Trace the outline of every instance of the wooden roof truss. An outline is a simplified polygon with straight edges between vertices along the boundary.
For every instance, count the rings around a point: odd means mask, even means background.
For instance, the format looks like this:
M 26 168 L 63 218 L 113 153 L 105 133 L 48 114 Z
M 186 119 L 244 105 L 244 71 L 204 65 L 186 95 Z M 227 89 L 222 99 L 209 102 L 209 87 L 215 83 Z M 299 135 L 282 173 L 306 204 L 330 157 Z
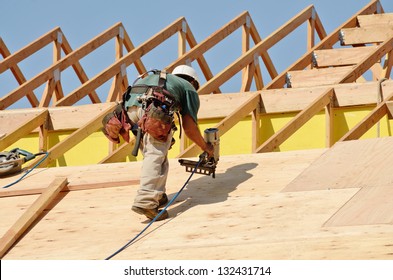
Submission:
M 180 18 L 135 48 L 122 23 L 118 23 L 73 51 L 59 27 L 54 29 L 12 55 L 4 42 L 0 39 L 0 53 L 4 58 L 0 63 L 0 73 L 10 69 L 20 86 L 0 98 L 0 109 L 4 110 L 22 98 L 27 97 L 32 107 L 57 107 L 72 106 L 87 96 L 93 104 L 108 103 L 86 123 L 76 125 L 74 133 L 53 147 L 47 147 L 46 137 L 50 124 L 46 129 L 44 123 L 50 123 L 51 110 L 36 109 L 36 114 L 13 131 L 9 128 L 3 128 L 1 135 L 3 149 L 39 126 L 41 130 L 40 135 L 40 149 L 51 151 L 51 157 L 47 159 L 47 163 L 53 161 L 90 134 L 99 129 L 102 116 L 114 108 L 114 101 L 118 101 L 129 83 L 126 68 L 133 64 L 140 74 L 146 71 L 141 58 L 174 35 L 178 34 L 178 58 L 165 68 L 170 71 L 179 64 L 197 62 L 206 80 L 201 86 L 198 92 L 201 96 L 213 93 L 221 93 L 220 87 L 237 73 L 242 72 L 240 92 L 249 92 L 253 81 L 258 92 L 252 93 L 228 113 L 223 118 L 216 126 L 223 135 L 240 121 L 251 114 L 253 120 L 252 131 L 252 152 L 266 152 L 274 150 L 317 113 L 325 108 L 327 121 L 327 146 L 334 144 L 332 113 L 334 107 L 339 106 L 335 92 L 337 85 L 346 83 L 365 82 L 367 72 L 371 71 L 373 81 L 390 78 L 393 61 L 391 58 L 393 38 L 391 28 L 379 28 L 391 24 L 392 15 L 384 13 L 379 1 L 372 1 L 328 36 L 313 6 L 309 6 L 264 39 L 261 38 L 248 12 L 244 12 L 200 43 L 197 43 L 185 18 Z M 266 105 L 269 91 L 280 92 L 314 87 L 327 86 L 321 94 L 298 111 L 295 104 L 287 112 L 299 111 L 298 115 L 285 126 L 264 142 L 259 138 L 260 116 L 266 113 Z M 267 51 L 306 22 L 307 26 L 307 51 L 303 56 L 281 73 L 278 73 Z M 239 28 L 242 30 L 242 55 L 217 74 L 212 73 L 206 60 L 203 55 Z M 112 39 L 115 39 L 116 61 L 92 78 L 88 78 L 79 61 Z M 17 64 L 50 43 L 53 43 L 53 64 L 30 80 L 26 80 Z M 63 93 L 60 73 L 71 66 L 82 84 L 68 94 Z M 119 146 L 111 145 L 107 157 L 100 162 L 121 161 L 129 154 L 132 143 Z M 179 157 L 194 156 L 199 152 L 196 146 L 192 144 L 187 146 L 185 138 L 183 138 Z M 112 78 L 112 85 L 104 101 L 101 101 L 96 92 L 97 88 Z M 381 107 L 380 112 L 388 113 L 390 95 L 376 108 Z M 358 127 L 367 127 L 378 118 L 372 111 L 370 120 L 364 120 Z M 34 90 L 43 84 L 47 84 L 40 100 L 34 95 Z M 271 80 L 265 85 L 260 66 L 265 66 Z M 320 42 L 316 45 L 315 34 L 319 36 Z M 340 140 L 345 140 L 353 137 L 345 136 Z M 61 50 L 66 54 L 61 58 Z M 261 57 L 263 65 L 258 62 Z

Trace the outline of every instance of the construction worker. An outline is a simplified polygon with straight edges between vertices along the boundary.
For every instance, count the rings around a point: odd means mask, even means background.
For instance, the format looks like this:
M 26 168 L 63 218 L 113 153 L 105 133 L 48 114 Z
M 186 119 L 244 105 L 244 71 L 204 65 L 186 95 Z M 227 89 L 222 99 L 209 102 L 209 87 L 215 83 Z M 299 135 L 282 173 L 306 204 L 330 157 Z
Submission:
M 145 216 L 150 219 L 154 219 L 160 211 L 159 208 L 164 206 L 168 203 L 168 198 L 166 194 L 166 184 L 169 168 L 167 155 L 172 143 L 172 135 L 173 131 L 171 128 L 165 137 L 153 137 L 154 131 L 144 133 L 142 143 L 143 161 L 140 182 L 140 187 L 135 198 L 132 208 L 134 212 Z M 171 74 L 166 74 L 166 80 L 164 88 L 173 95 L 179 105 L 179 112 L 181 116 L 181 123 L 185 133 L 191 141 L 192 141 L 211 156 L 215 153 L 213 147 L 210 143 L 206 143 L 197 125 L 197 114 L 200 106 L 199 97 L 197 93 L 199 86 L 199 80 L 196 72 L 192 67 L 185 65 L 180 65 L 175 68 Z M 141 124 L 145 111 L 138 99 L 138 94 L 131 94 L 131 98 L 125 103 L 128 116 L 132 124 Z M 134 82 L 135 86 L 142 85 L 157 86 L 160 78 L 160 73 L 154 73 Z M 169 216 L 166 210 L 156 220 L 163 220 Z

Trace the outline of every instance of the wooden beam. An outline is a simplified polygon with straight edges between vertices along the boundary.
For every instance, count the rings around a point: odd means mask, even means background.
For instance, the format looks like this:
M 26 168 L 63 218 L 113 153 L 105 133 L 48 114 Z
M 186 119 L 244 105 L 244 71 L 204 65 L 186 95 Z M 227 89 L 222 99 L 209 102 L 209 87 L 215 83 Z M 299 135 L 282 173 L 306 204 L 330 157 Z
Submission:
M 269 152 L 273 151 L 277 148 L 286 140 L 292 135 L 302 126 L 309 120 L 323 109 L 327 105 L 330 103 L 332 98 L 334 94 L 334 90 L 335 89 L 331 88 L 326 91 L 306 108 L 303 110 L 287 124 L 267 140 L 259 147 L 256 150 L 257 153 Z
M 393 26 L 386 26 L 383 28 L 378 27 L 356 28 L 346 28 L 342 29 L 343 38 L 342 45 L 351 45 L 362 44 L 375 43 L 382 42 L 393 36 Z
M 191 32 L 187 24 L 187 37 L 190 44 L 192 48 L 186 53 L 173 62 L 165 68 L 169 73 L 178 65 L 187 63 L 187 61 L 191 61 L 199 59 L 203 59 L 203 54 L 235 31 L 246 23 L 249 16 L 249 12 L 243 12 L 243 13 L 215 32 L 203 41 L 198 44 L 197 45 L 194 37 Z M 203 63 L 200 63 L 202 71 L 207 81 L 211 79 L 213 76 L 207 64 Z M 212 92 L 218 93 L 220 92 L 219 88 Z
M 316 58 L 317 66 L 318 67 L 341 66 L 357 64 L 368 55 L 378 47 L 376 46 L 364 46 L 366 47 L 346 48 L 331 49 L 319 50 L 314 50 L 314 57 Z
M 124 45 L 128 52 L 130 52 L 135 48 L 130 38 L 123 25 L 122 26 L 124 33 Z M 147 71 L 144 65 L 140 59 L 136 59 L 134 63 L 134 64 L 136 68 L 140 75 L 141 74 L 147 72 Z
M 130 143 L 124 143 L 118 148 L 112 152 L 106 157 L 99 162 L 99 164 L 110 163 L 118 162 L 123 161 L 126 157 L 131 155 L 131 152 L 135 144 L 135 138 L 134 138 L 130 140 Z
M 24 233 L 36 220 L 42 213 L 45 209 L 57 196 L 60 191 L 68 184 L 67 179 L 68 178 L 60 177 L 55 179 L 41 195 L 37 199 L 24 213 L 15 223 L 5 234 L 0 241 L 0 258 L 2 258 L 6 253 L 13 245 Z
M 14 65 L 9 68 L 13 74 L 15 78 L 19 84 L 23 84 L 26 80 L 26 79 L 18 66 L 19 65 Z M 33 91 L 29 91 L 26 95 L 32 107 L 38 107 L 39 103 L 39 102 Z M 0 49 L 1 53 L 4 58 L 11 56 L 11 53 L 5 44 L 1 37 L 0 38 Z
M 48 150 L 49 156 L 39 165 L 42 167 L 46 166 L 61 156 L 66 152 L 76 145 L 91 134 L 99 129 L 102 125 L 102 120 L 104 116 L 113 111 L 117 104 L 114 104 L 101 112 L 101 113 L 92 118 L 89 122 L 74 132 L 66 138 Z M 40 159 L 36 159 L 30 166 L 35 165 Z
M 286 73 L 293 70 L 301 70 L 305 68 L 309 65 L 312 60 L 312 52 L 316 50 L 323 49 L 330 49 L 338 42 L 340 30 L 344 28 L 355 27 L 357 24 L 357 15 L 370 14 L 377 12 L 378 5 L 380 5 L 378 0 L 374 0 L 376 1 L 372 1 L 347 21 L 336 29 L 328 36 L 323 39 L 320 43 L 306 53 L 306 54 L 291 65 L 278 76 L 269 83 L 265 88 L 267 89 L 280 88 L 285 85 L 285 81 Z
M 260 94 L 261 93 L 257 92 L 252 94 L 246 101 L 238 106 L 230 115 L 225 118 L 214 127 L 218 128 L 220 136 L 224 135 L 225 133 L 240 121 L 250 114 L 254 110 L 260 106 Z M 194 143 L 191 145 L 177 156 L 177 158 L 188 157 L 196 156 L 199 151 L 200 153 L 200 148 Z
M 89 79 L 82 66 L 79 61 L 76 61 L 72 66 L 77 76 L 82 83 L 83 83 L 89 80 Z M 64 52 L 66 55 L 70 54 L 74 51 L 73 50 L 71 46 L 65 36 L 63 36 L 62 48 Z M 100 103 L 101 101 L 98 95 L 95 91 L 91 91 L 88 95 L 90 99 L 93 103 Z
M 21 125 L 17 127 L 15 127 L 9 132 L 7 134 L 1 141 L 0 144 L 0 150 L 2 150 L 14 143 L 18 140 L 29 134 L 31 131 L 45 123 L 48 117 L 48 110 L 41 110 L 43 111 L 39 113 L 26 121 Z
M 388 113 L 388 109 L 386 105 L 386 102 L 382 102 L 384 103 L 381 103 L 374 109 L 360 122 L 347 132 L 345 135 L 341 137 L 338 141 L 343 141 L 354 140 L 358 139 L 372 127 L 383 117 Z
M 2 73 L 8 69 L 9 69 L 15 66 L 21 61 L 33 54 L 47 45 L 52 42 L 56 40 L 58 32 L 61 30 L 58 26 L 47 33 L 37 39 L 25 47 L 9 56 L 0 62 L 0 73 Z
M 334 105 L 334 101 L 332 101 L 326 106 L 325 110 L 325 114 L 326 132 L 326 147 L 330 147 L 333 146 L 334 142 Z M 334 99 L 334 98 L 335 97 L 331 98 Z
M 312 14 L 313 6 L 309 6 L 294 17 L 272 34 L 262 41 L 257 44 L 226 68 L 216 75 L 212 79 L 207 82 L 199 89 L 198 93 L 201 95 L 205 94 L 209 94 L 215 90 L 218 87 L 228 80 L 241 70 L 254 61 L 255 54 L 259 54 L 267 52 L 267 50 L 310 18 Z
M 383 101 L 376 106 L 364 119 L 351 129 L 342 137 L 338 141 L 343 141 L 359 139 L 360 137 L 372 127 L 384 116 L 389 113 L 390 113 L 389 109 L 387 105 L 387 102 L 392 100 L 393 98 L 393 91 L 390 91 L 391 93 L 387 95 L 387 96 L 384 101 Z M 381 85 L 381 82 L 379 82 L 379 85 Z
M 41 85 L 50 79 L 53 78 L 56 71 L 62 71 L 74 64 L 79 60 L 112 38 L 118 35 L 119 29 L 119 23 L 113 26 L 76 50 L 62 58 L 60 61 L 52 65 L 33 78 L 28 81 L 24 83 L 16 89 L 12 91 L 4 96 L 0 98 L 0 111 L 8 107 L 18 100 L 26 95 L 26 92 L 33 90 Z M 83 96 L 87 95 L 89 91 L 83 94 Z
M 128 186 L 133 185 L 131 186 L 139 185 L 140 181 L 139 179 L 132 179 L 134 180 L 116 181 L 100 182 L 80 184 L 76 184 L 70 183 L 61 190 L 61 192 L 68 192 L 73 191 L 88 190 L 106 188 Z M 5 197 L 23 196 L 28 195 L 34 195 L 41 194 L 45 192 L 46 188 L 35 188 L 31 189 L 26 189 L 12 190 L 0 191 L 0 198 Z
M 354 66 L 344 66 L 340 67 L 334 67 L 304 70 L 290 71 L 288 73 L 290 76 L 290 87 L 310 87 L 324 85 L 331 85 L 339 83 L 342 79 L 342 77 L 350 71 L 354 69 Z
M 387 26 L 392 26 L 393 24 L 393 14 L 391 13 L 382 13 L 382 14 L 362 15 L 361 15 L 357 17 L 359 24 L 359 26 L 364 28 L 367 27 L 374 27 L 378 26 L 384 28 Z
M 365 57 L 362 61 L 357 64 L 354 69 L 349 71 L 347 75 L 345 75 L 341 81 L 338 83 L 346 83 L 355 81 L 358 78 L 362 75 L 375 64 L 378 63 L 382 56 L 388 53 L 393 50 L 393 33 L 391 38 L 377 47 L 376 50 L 369 55 Z
M 97 88 L 116 75 L 116 74 L 121 72 L 122 65 L 126 65 L 126 67 L 133 63 L 154 48 L 180 30 L 182 26 L 183 18 L 180 18 L 141 45 L 124 56 L 118 60 L 101 72 L 57 102 L 54 106 L 69 106 L 75 103 L 83 98 L 86 94 L 92 90 Z

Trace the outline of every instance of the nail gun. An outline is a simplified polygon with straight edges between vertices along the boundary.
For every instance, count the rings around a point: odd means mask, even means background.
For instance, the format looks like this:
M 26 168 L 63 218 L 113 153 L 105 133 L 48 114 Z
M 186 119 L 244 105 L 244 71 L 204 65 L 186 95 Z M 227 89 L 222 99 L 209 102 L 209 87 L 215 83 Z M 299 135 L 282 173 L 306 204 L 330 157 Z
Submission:
M 220 143 L 218 129 L 216 128 L 209 128 L 204 131 L 204 138 L 207 143 L 211 143 L 214 148 L 214 156 L 209 158 L 207 152 L 203 152 L 199 157 L 200 161 L 201 161 L 197 169 L 196 167 L 195 173 L 202 174 L 210 176 L 212 173 L 212 177 L 215 178 L 215 172 L 216 168 L 219 158 L 219 141 Z M 194 161 L 182 159 L 178 159 L 181 166 L 185 166 L 187 172 L 193 172 L 194 168 L 195 168 L 199 161 Z

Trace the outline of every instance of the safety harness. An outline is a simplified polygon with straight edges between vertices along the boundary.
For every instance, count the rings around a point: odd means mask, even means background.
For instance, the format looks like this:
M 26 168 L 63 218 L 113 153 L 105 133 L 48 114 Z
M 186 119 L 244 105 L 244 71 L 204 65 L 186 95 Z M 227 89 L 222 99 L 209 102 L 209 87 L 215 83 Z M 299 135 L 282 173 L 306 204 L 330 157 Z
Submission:
M 139 76 L 134 82 L 132 86 L 128 86 L 122 97 L 122 102 L 120 102 L 113 112 L 104 117 L 102 130 L 109 140 L 116 143 L 120 143 L 119 133 L 125 141 L 129 143 L 129 129 L 137 137 L 134 149 L 132 153 L 136 157 L 139 146 L 142 133 L 148 133 L 157 140 L 166 142 L 171 130 L 177 130 L 174 121 L 174 114 L 179 112 L 180 107 L 174 96 L 165 88 L 167 72 L 154 69 Z M 127 114 L 127 104 L 133 94 L 137 95 L 137 101 L 140 103 L 144 113 L 141 119 L 131 128 L 131 122 Z M 158 74 L 159 78 L 158 85 L 154 86 L 142 84 L 135 84 L 138 80 L 144 77 L 149 73 Z

